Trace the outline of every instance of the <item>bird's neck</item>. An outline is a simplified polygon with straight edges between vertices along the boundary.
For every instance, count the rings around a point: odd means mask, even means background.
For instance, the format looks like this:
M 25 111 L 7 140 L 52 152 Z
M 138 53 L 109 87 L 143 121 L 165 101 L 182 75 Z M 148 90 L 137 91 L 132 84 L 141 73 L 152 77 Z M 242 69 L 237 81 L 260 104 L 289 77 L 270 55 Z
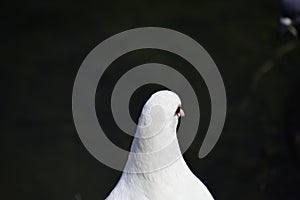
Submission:
M 180 149 L 177 138 L 176 134 L 176 130 L 172 128 L 174 126 L 169 126 L 167 125 L 157 134 L 151 137 L 145 138 L 135 137 L 132 144 L 131 149 L 126 166 L 124 171 L 136 173 L 147 173 L 152 172 L 166 168 L 176 162 L 184 162 Z M 138 128 L 136 135 L 139 135 L 139 130 Z

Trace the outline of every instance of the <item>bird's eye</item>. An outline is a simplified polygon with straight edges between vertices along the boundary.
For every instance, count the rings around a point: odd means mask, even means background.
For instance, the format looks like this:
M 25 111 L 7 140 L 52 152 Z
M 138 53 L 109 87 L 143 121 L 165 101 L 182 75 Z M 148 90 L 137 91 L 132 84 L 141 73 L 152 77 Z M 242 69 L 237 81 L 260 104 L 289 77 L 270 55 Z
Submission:
M 180 112 L 181 107 L 179 105 L 175 112 L 175 115 L 178 115 Z

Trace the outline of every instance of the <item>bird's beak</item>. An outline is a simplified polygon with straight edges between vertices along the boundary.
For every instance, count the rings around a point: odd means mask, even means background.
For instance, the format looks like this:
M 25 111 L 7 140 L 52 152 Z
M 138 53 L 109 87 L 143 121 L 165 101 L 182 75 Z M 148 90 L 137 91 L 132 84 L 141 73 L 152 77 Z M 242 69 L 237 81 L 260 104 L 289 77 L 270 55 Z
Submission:
M 183 116 L 184 118 L 185 114 L 182 108 L 180 108 L 180 112 L 179 113 L 182 118 Z

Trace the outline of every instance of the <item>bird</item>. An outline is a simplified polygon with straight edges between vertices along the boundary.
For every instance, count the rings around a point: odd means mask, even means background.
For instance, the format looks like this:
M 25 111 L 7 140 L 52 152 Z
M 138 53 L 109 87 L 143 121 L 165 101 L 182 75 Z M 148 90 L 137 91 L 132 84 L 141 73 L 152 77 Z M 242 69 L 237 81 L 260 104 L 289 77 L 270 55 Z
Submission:
M 133 139 L 127 161 L 121 176 L 118 182 L 105 200 L 213 200 L 214 198 L 207 188 L 194 174 L 190 169 L 184 159 L 181 152 L 177 137 L 177 131 L 181 117 L 185 115 L 181 105 L 181 100 L 177 94 L 168 90 L 161 90 L 151 95 L 145 104 L 140 115 L 134 139 Z
M 281 33 L 284 34 L 287 32 L 289 32 L 296 37 L 298 37 L 300 40 L 300 0 L 280 0 L 281 17 L 280 18 Z

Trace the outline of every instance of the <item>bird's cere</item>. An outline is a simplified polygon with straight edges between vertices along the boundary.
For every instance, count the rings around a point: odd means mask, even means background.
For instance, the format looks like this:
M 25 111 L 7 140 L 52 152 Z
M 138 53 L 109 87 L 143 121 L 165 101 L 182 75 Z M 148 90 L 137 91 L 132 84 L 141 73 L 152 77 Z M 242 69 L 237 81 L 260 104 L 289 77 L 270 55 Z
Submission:
M 179 113 L 182 118 L 183 116 L 184 118 L 185 114 L 182 108 L 180 108 L 180 113 Z

